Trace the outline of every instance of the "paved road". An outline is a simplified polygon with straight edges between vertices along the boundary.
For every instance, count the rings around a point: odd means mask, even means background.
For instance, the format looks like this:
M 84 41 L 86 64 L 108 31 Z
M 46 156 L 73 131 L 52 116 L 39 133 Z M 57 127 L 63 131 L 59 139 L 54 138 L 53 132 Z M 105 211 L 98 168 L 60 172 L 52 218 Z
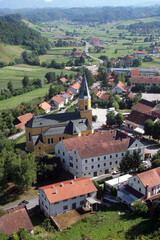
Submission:
M 89 46 L 91 46 L 87 41 L 86 43 L 85 50 L 86 56 L 87 56 L 93 59 L 99 61 L 102 65 L 103 61 L 103 60 L 97 58 L 90 55 L 88 51 Z
M 39 196 L 37 195 L 33 197 L 28 199 L 24 199 L 27 200 L 29 202 L 26 206 L 28 210 L 35 207 L 37 205 L 39 205 Z M 1 208 L 5 210 L 16 207 L 21 202 L 15 202 L 17 203 L 10 204 L 4 207 Z

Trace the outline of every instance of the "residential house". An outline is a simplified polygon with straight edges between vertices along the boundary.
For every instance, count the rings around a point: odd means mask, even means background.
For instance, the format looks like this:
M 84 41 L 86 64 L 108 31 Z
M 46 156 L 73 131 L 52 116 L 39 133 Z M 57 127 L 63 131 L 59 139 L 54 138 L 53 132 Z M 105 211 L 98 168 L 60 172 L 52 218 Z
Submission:
M 127 97 L 132 100 L 134 99 L 136 95 L 132 92 L 130 92 Z
M 67 104 L 70 98 L 70 96 L 65 92 L 63 93 L 60 94 L 60 95 L 64 100 L 64 104 Z
M 125 85 L 120 81 L 112 88 L 112 90 L 111 91 L 116 94 L 120 94 L 129 92 L 129 88 L 131 88 Z
M 152 169 L 138 174 L 135 176 L 131 177 L 128 181 L 128 185 L 124 186 L 121 187 L 118 192 L 118 197 L 123 201 L 127 202 L 127 204 L 131 205 L 133 201 L 139 199 L 137 198 L 144 199 L 149 199 L 153 196 L 158 195 L 156 194 L 160 193 L 160 167 L 159 167 Z M 132 193 L 133 196 L 135 192 L 136 194 L 140 196 L 136 198 L 131 197 L 131 196 L 128 192 Z
M 153 84 L 157 86 L 158 87 L 160 87 L 160 76 L 134 76 L 130 78 L 131 82 L 131 87 L 135 87 L 137 83 L 138 84 L 144 84 L 146 88 L 147 91 L 149 91 L 153 85 Z
M 42 102 L 44 103 L 39 104 L 39 108 L 45 111 L 45 113 L 50 113 L 51 109 L 51 105 L 46 102 Z
M 138 69 L 133 69 L 128 72 L 128 76 L 131 77 L 140 76 L 141 75 Z
M 24 228 L 28 231 L 28 232 L 33 233 L 33 226 L 26 210 L 25 205 L 21 205 L 21 206 L 16 207 L 6 211 L 5 215 L 1 216 L 0 219 L 0 231 L 4 233 L 5 234 L 11 235 L 14 233 L 19 231 L 19 229 Z
M 117 190 L 122 186 L 127 184 L 129 179 L 133 176 L 129 174 L 124 174 L 126 175 L 119 176 L 115 178 L 111 179 L 107 181 L 105 181 L 104 186 L 105 190 L 108 191 L 109 191 L 113 188 L 117 189 Z
M 69 100 L 73 100 L 75 94 L 73 92 L 69 91 L 68 91 L 65 93 L 69 96 Z
M 42 187 L 39 188 L 39 203 L 41 211 L 43 212 L 46 217 L 50 217 L 59 214 L 67 212 L 72 210 L 81 208 L 86 205 L 87 201 L 88 198 L 92 198 L 92 200 L 96 200 L 97 189 L 96 188 L 90 179 L 86 178 L 82 177 L 84 178 L 79 178 L 57 183 Z
M 82 42 L 76 42 L 76 46 L 78 47 L 82 47 L 83 43 L 82 45 Z
M 158 111 L 160 110 L 160 106 L 156 104 L 151 102 L 144 99 L 141 99 L 138 103 L 133 106 L 132 105 L 132 110 L 134 110 L 138 112 L 147 114 L 149 115 L 153 115 L 153 111 L 154 112 L 156 113 L 157 109 Z
M 51 104 L 55 106 L 57 108 L 55 109 L 59 109 L 63 107 L 64 107 L 64 98 L 63 98 L 59 95 L 54 96 L 51 100 L 50 99 Z
M 93 177 L 107 173 L 117 169 L 121 161 L 121 160 L 128 149 L 131 153 L 135 150 L 140 149 L 142 157 L 144 158 L 144 147 L 142 143 L 138 140 L 127 136 L 127 135 L 122 133 L 118 131 L 111 130 L 109 131 L 97 132 L 94 134 L 73 139 L 63 140 L 55 146 L 55 155 L 60 158 L 63 168 L 68 171 L 75 176 L 80 177 Z
M 146 52 L 144 51 L 134 51 L 133 55 L 136 57 L 144 57 L 146 54 Z
M 17 128 L 22 128 L 20 129 L 25 130 L 25 125 L 33 116 L 33 114 L 32 113 L 28 113 L 23 115 L 22 115 L 16 118 L 14 122 L 14 126 Z
M 62 84 L 67 83 L 67 80 L 64 76 L 62 79 L 61 77 L 58 81 L 58 84 Z
M 66 113 L 62 113 L 45 115 L 35 116 L 25 125 L 26 135 L 26 150 L 32 152 L 34 151 L 36 155 L 41 154 L 54 152 L 56 144 L 63 139 L 76 137 L 84 135 L 92 134 L 94 131 L 92 127 L 92 120 L 91 99 L 87 83 L 85 75 L 84 74 L 80 92 L 78 99 L 78 108 L 76 112 Z M 60 95 L 59 98 L 64 100 Z
M 77 51 L 74 52 L 74 57 L 76 58 L 80 58 L 82 55 L 82 51 L 77 50 Z
M 82 81 L 80 80 L 75 82 L 67 89 L 67 92 L 71 91 L 71 92 L 75 94 L 75 95 L 78 94 L 81 87 L 81 85 Z
M 103 94 L 103 92 L 102 91 L 98 91 L 97 94 L 96 94 L 98 99 L 101 100 L 103 99 L 104 101 L 108 101 L 110 96 L 109 94 Z

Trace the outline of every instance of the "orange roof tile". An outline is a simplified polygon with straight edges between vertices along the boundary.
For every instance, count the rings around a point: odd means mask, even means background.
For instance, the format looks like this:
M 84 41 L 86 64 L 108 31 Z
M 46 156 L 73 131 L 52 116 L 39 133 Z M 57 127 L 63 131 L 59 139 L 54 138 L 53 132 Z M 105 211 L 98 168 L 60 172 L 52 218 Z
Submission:
M 32 113 L 28 113 L 23 115 L 22 115 L 16 118 L 21 122 L 21 123 L 26 124 L 28 120 L 29 121 L 33 116 L 33 114 Z
M 131 75 L 140 75 L 140 72 L 136 69 L 132 69 L 134 70 L 130 70 Z
M 60 103 L 64 102 L 64 99 L 59 95 L 57 95 L 53 97 L 52 100 L 56 102 L 56 103 Z
M 51 108 L 51 105 L 46 102 L 44 102 L 40 104 L 39 103 L 39 107 L 43 109 L 45 111 Z
M 66 181 L 59 183 L 54 184 L 42 187 L 39 189 L 43 189 L 50 203 L 53 203 L 61 201 L 82 195 L 97 191 L 97 189 L 89 178 L 88 178 L 83 177 L 75 179 Z
M 11 235 L 12 234 L 15 232 L 17 232 L 20 228 L 24 228 L 28 231 L 32 231 L 33 230 L 33 226 L 25 208 L 21 208 L 23 209 L 19 209 L 12 212 L 4 215 L 1 217 L 0 218 L 0 231 L 1 231 L 5 234 Z
M 156 104 L 153 103 L 144 99 L 141 99 L 139 102 L 132 107 L 133 110 L 143 113 L 150 114 L 152 110 L 153 110 L 156 105 Z
M 65 78 L 60 78 L 60 80 L 63 84 L 64 83 L 68 80 Z
M 120 80 L 114 87 L 118 86 L 123 92 L 127 92 L 128 91 L 128 87 L 124 85 Z
M 160 185 L 160 167 L 156 167 L 158 168 L 153 169 L 137 174 L 137 175 L 144 186 L 145 188 L 147 184 L 149 184 L 149 188 L 151 188 L 157 185 Z
M 71 85 L 71 87 L 77 90 L 80 89 L 81 85 L 81 81 L 79 81 L 75 82 L 75 83 Z
M 136 84 L 140 83 L 140 84 L 144 83 L 142 84 L 160 84 L 160 76 L 135 76 L 131 77 L 131 83 L 134 84 L 132 83 Z

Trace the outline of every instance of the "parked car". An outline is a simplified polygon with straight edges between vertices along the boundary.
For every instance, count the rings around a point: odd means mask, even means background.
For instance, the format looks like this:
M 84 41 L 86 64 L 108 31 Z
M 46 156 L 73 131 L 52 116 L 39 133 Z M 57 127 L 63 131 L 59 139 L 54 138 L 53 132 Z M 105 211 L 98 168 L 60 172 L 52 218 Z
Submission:
M 22 201 L 17 205 L 27 204 L 30 202 L 26 200 L 24 200 Z

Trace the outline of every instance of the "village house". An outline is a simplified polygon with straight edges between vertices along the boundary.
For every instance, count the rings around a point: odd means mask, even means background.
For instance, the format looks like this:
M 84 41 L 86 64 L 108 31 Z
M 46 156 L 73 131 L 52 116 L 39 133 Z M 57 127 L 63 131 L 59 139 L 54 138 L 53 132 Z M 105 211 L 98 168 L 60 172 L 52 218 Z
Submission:
M 152 169 L 138 174 L 132 177 L 128 180 L 128 184 L 121 187 L 120 188 L 118 192 L 118 197 L 123 201 L 121 202 L 125 202 L 129 205 L 131 205 L 133 201 L 137 200 L 138 199 L 144 199 L 146 200 L 151 198 L 151 197 L 156 195 L 160 193 L 160 167 L 158 167 L 153 169 Z
M 129 92 L 130 87 L 129 87 L 125 85 L 120 81 L 112 88 L 112 90 L 111 91 L 116 94 L 120 94 Z
M 75 179 L 53 184 L 39 188 L 39 203 L 41 211 L 43 212 L 46 217 L 50 217 L 53 216 L 70 211 L 74 209 L 78 209 L 84 207 L 87 203 L 91 202 L 88 200 L 91 200 L 95 202 L 92 207 L 96 210 L 96 198 L 97 190 L 96 188 L 90 179 L 86 178 L 75 178 Z
M 117 169 L 121 161 L 121 160 L 128 149 L 131 153 L 135 150 L 140 149 L 142 158 L 144 158 L 144 146 L 139 140 L 129 137 L 121 132 L 112 130 L 109 131 L 97 132 L 94 134 L 87 136 L 83 136 L 75 139 L 63 140 L 55 146 L 55 155 L 60 158 L 63 168 L 68 171 L 75 176 L 80 177 L 94 177 L 98 175 L 102 175 Z
M 33 116 L 33 114 L 32 113 L 28 113 L 23 115 L 22 115 L 16 118 L 14 122 L 14 126 L 17 128 L 22 128 L 20 129 L 25 130 L 25 125 Z
M 45 113 L 50 113 L 51 109 L 51 105 L 46 102 L 42 102 L 44 103 L 39 104 L 39 108 L 45 111 Z
M 61 93 L 60 95 L 64 100 L 64 104 L 67 104 L 70 98 L 70 96 L 65 92 Z
M 147 91 L 149 91 L 153 85 L 153 84 L 157 86 L 158 87 L 160 87 L 160 76 L 132 76 L 130 80 L 131 82 L 131 88 L 136 86 L 136 84 L 144 84 L 145 86 Z
M 134 51 L 133 55 L 136 57 L 144 57 L 146 54 L 146 52 L 144 51 Z
M 83 77 L 80 93 L 78 97 L 78 108 L 76 112 L 66 113 L 53 114 L 45 115 L 35 116 L 27 122 L 25 126 L 26 134 L 26 150 L 32 152 L 34 151 L 36 155 L 41 154 L 55 152 L 55 145 L 63 139 L 78 137 L 84 135 L 92 134 L 95 131 L 92 127 L 92 118 L 91 99 L 85 75 Z M 61 96 L 60 98 L 64 101 L 64 100 Z
M 50 101 L 51 105 L 53 105 L 57 108 L 55 109 L 59 109 L 63 107 L 64 107 L 64 98 L 63 98 L 59 95 L 57 95 L 53 97 Z
M 128 72 L 128 76 L 131 77 L 140 76 L 141 75 L 138 69 L 133 69 Z
M 75 95 L 78 94 L 81 87 L 81 85 L 82 81 L 80 80 L 79 80 L 75 82 L 67 89 L 67 92 L 71 91 L 71 92 L 75 94 Z
M 58 84 L 62 84 L 67 83 L 67 80 L 64 76 L 62 79 L 61 77 L 58 81 Z
M 82 51 L 77 50 L 77 51 L 74 52 L 74 57 L 76 58 L 80 58 L 82 55 Z
M 18 232 L 21 228 L 25 228 L 29 233 L 33 233 L 33 226 L 27 212 L 25 205 L 20 205 L 20 206 L 13 208 L 10 209 L 5 211 L 5 215 L 1 216 L 0 219 L 0 231 L 4 233 L 5 234 L 11 235 L 16 232 Z

